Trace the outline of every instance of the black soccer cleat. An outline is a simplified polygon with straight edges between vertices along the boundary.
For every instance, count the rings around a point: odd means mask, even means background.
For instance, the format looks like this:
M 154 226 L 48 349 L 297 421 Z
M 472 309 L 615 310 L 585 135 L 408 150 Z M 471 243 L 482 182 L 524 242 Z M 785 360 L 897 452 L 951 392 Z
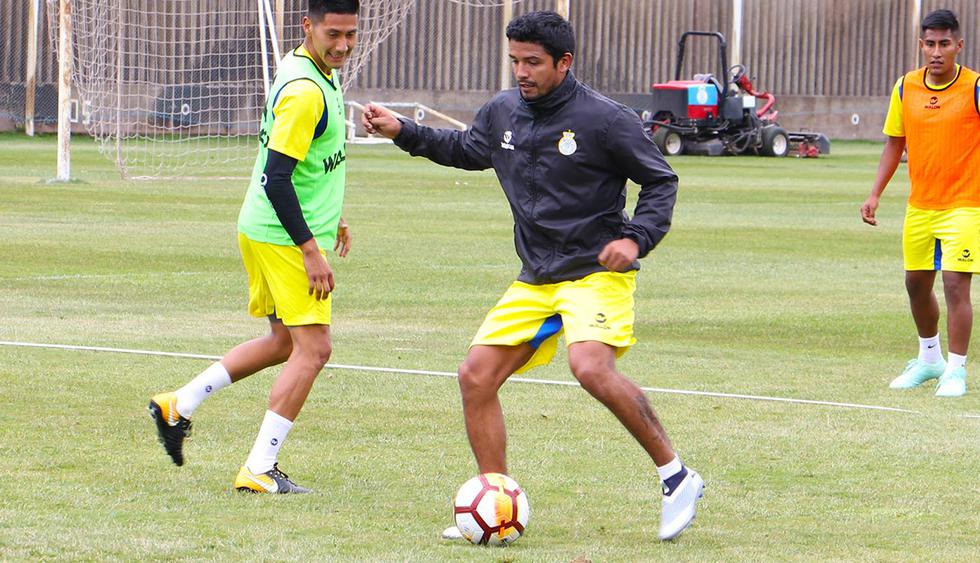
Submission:
M 192 426 L 190 420 L 179 415 L 176 409 L 176 397 L 173 392 L 157 394 L 149 402 L 148 409 L 150 416 L 155 420 L 158 433 L 158 440 L 163 446 L 166 452 L 177 466 L 182 466 L 184 462 L 182 449 L 185 438 L 190 434 Z

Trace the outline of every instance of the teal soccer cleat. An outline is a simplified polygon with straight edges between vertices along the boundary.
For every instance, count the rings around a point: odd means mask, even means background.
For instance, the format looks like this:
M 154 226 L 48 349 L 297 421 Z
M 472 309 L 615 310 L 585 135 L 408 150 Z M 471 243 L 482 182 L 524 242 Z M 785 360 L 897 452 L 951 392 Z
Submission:
M 958 397 L 966 394 L 966 371 L 963 367 L 952 370 L 951 372 L 943 374 L 939 381 L 935 395 L 938 397 Z
M 940 362 L 932 363 L 927 363 L 916 359 L 909 361 L 903 373 L 897 377 L 890 383 L 889 387 L 893 389 L 904 389 L 913 388 L 918 386 L 929 380 L 938 378 L 944 373 L 946 366 L 946 362 L 940 358 Z

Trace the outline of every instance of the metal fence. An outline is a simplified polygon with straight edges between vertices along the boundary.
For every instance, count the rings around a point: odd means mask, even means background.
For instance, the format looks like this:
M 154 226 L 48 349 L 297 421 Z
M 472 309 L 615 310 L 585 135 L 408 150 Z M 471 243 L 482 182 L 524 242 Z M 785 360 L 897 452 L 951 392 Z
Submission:
M 760 84 L 783 95 L 804 96 L 885 96 L 900 75 L 917 64 L 916 23 L 911 22 L 914 1 L 878 0 L 743 0 L 741 60 Z M 579 77 L 601 91 L 613 93 L 647 93 L 651 83 L 673 77 L 677 38 L 686 30 L 719 31 L 730 37 L 733 23 L 733 3 L 728 0 L 571 0 L 569 17 L 576 31 L 578 47 L 574 69 Z M 502 87 L 498 76 L 502 8 L 485 8 L 478 11 L 445 1 L 422 1 L 380 50 L 358 82 L 358 87 L 376 89 L 468 90 L 491 91 Z M 975 0 L 923 0 L 921 14 L 937 8 L 950 8 L 958 14 L 966 44 L 960 60 L 969 66 L 980 66 L 980 8 Z M 717 66 L 713 46 L 691 44 L 683 75 L 714 70 Z M 552 8 L 553 0 L 528 0 L 514 6 L 515 15 L 534 9 Z
M 741 58 L 758 86 L 782 95 L 851 98 L 887 95 L 896 78 L 917 64 L 916 25 L 912 20 L 916 0 L 742 0 Z M 577 33 L 578 46 L 574 68 L 579 78 L 606 93 L 644 94 L 652 83 L 672 78 L 677 39 L 684 30 L 717 30 L 731 37 L 735 3 L 730 0 L 570 0 L 570 18 Z M 471 7 L 444 0 L 420 0 L 395 32 L 377 51 L 353 85 L 360 89 L 438 92 L 491 92 L 503 87 L 500 75 L 504 7 Z M 24 97 L 29 0 L 0 0 L 0 121 L 22 125 Z M 41 16 L 37 85 L 37 120 L 53 121 L 55 117 L 57 63 L 45 13 Z M 980 62 L 980 4 L 975 0 L 921 0 L 921 14 L 943 6 L 958 13 L 966 43 L 960 62 L 976 69 Z M 689 76 L 696 72 L 713 72 L 717 67 L 713 45 L 692 43 L 682 75 Z M 305 1 L 286 0 L 285 45 L 301 40 L 299 20 Z M 553 9 L 554 0 L 514 1 L 514 16 L 533 9 Z M 145 18 L 160 18 L 160 29 L 166 29 L 166 12 L 148 11 Z M 220 22 L 221 13 L 202 16 Z

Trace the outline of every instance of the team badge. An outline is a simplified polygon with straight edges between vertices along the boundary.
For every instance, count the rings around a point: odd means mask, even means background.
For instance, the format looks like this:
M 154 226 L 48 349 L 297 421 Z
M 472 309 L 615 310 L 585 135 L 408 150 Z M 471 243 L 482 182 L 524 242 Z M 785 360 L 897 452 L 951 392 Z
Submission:
M 569 130 L 562 133 L 562 137 L 558 143 L 558 150 L 562 155 L 569 156 L 575 153 L 577 149 L 577 144 L 574 139 L 575 133 Z
M 508 150 L 515 150 L 515 146 L 511 144 L 511 142 L 513 135 L 512 131 L 508 130 L 503 133 L 503 139 L 501 143 L 501 147 Z

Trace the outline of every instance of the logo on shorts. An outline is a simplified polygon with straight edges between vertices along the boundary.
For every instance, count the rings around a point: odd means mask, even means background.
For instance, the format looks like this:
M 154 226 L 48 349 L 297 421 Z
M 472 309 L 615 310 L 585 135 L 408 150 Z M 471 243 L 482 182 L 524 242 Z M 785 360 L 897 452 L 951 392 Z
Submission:
M 971 251 L 969 249 L 965 249 L 961 252 L 961 256 L 957 260 L 960 262 L 973 262 Z
M 589 327 L 599 329 L 606 330 L 610 330 L 611 327 L 607 324 L 607 317 L 604 313 L 600 312 L 595 315 L 593 322 L 589 324 Z

